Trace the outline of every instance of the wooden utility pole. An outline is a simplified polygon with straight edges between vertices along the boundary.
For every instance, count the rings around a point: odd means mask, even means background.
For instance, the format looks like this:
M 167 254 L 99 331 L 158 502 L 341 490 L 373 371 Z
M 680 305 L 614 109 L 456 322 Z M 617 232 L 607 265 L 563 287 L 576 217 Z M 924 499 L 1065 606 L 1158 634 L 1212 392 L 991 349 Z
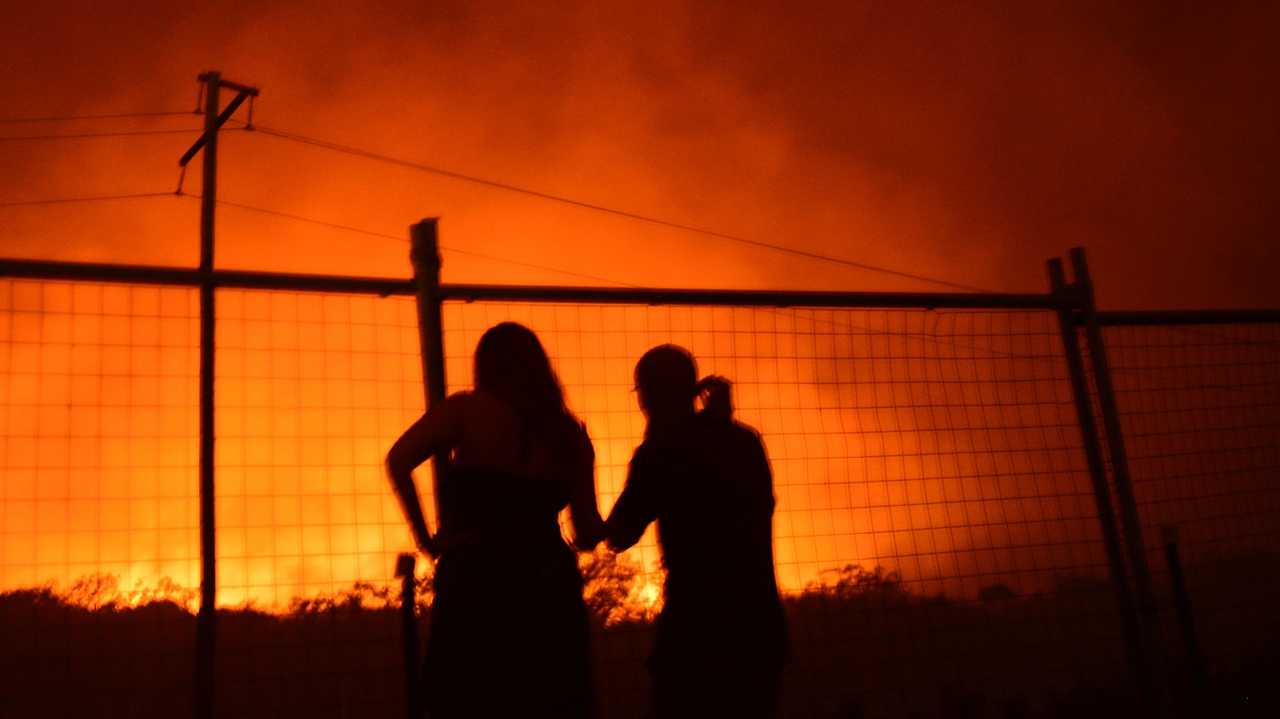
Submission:
M 197 78 L 205 84 L 204 133 L 180 159 L 178 164 L 184 169 L 197 152 L 203 149 L 199 283 L 201 348 L 200 367 L 199 431 L 200 435 L 199 463 L 201 562 L 201 591 L 197 622 L 194 714 L 197 719 L 211 719 L 214 714 L 214 665 L 216 630 L 216 528 L 214 463 L 215 295 L 214 252 L 217 170 L 217 143 L 219 130 L 247 98 L 258 96 L 258 89 L 224 81 L 218 71 L 208 71 Z M 220 113 L 220 91 L 223 86 L 239 91 L 236 98 Z

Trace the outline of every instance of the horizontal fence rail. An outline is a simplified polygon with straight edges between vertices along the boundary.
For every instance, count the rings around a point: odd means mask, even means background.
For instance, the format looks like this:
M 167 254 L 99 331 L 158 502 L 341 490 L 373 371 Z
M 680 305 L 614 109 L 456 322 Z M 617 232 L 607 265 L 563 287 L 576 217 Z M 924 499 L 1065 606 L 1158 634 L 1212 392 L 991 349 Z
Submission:
M 801 291 L 570 287 L 445 284 L 440 287 L 440 299 L 469 301 L 498 300 L 534 302 L 578 302 L 623 304 L 771 306 L 776 307 L 811 306 L 859 308 L 1003 308 L 1046 309 L 1060 307 L 1064 300 L 1047 294 L 851 292 L 811 292 Z M 108 281 L 141 284 L 198 286 L 204 281 L 204 273 L 197 269 L 13 260 L 0 260 L 0 276 L 45 279 Z M 290 290 L 374 294 L 383 296 L 415 294 L 413 280 L 243 271 L 219 269 L 208 274 L 213 285 L 224 288 Z
M 1142 326 L 1160 326 L 1265 323 L 1280 323 L 1280 310 L 1264 309 L 1225 309 L 1221 310 L 1181 310 L 1101 311 L 1097 312 L 1098 321 L 1103 327 Z
M 561 303 L 569 302 L 588 303 L 714 306 L 771 307 L 894 308 L 954 309 L 1046 309 L 1059 307 L 1065 300 L 1048 294 L 850 292 L 820 292 L 753 290 L 705 290 L 636 288 L 554 287 L 446 284 L 441 286 L 441 300 Z
M 205 281 L 205 273 L 195 268 L 177 268 L 152 266 L 54 262 L 23 260 L 0 260 L 0 277 L 8 277 L 53 280 L 77 280 L 151 285 L 198 286 Z M 219 269 L 208 273 L 213 286 L 224 288 L 290 290 L 381 295 L 412 295 L 415 290 L 411 281 L 389 278 L 336 276 L 228 270 Z

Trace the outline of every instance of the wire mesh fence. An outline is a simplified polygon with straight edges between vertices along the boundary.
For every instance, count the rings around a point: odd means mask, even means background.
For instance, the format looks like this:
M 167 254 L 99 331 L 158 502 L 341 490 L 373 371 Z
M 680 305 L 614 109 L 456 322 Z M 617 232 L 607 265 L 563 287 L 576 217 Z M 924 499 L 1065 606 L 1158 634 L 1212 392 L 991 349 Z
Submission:
M 219 292 L 217 413 L 218 423 L 219 599 L 228 606 L 247 602 L 273 607 L 346 589 L 359 581 L 390 581 L 396 553 L 412 549 L 401 513 L 388 489 L 382 460 L 391 441 L 423 411 L 423 398 L 415 312 L 412 300 L 280 292 L 227 291 Z
M 1177 542 L 1197 637 L 1212 676 L 1225 677 L 1271 672 L 1268 648 L 1280 638 L 1280 626 L 1274 608 L 1280 573 L 1280 324 L 1108 326 L 1105 335 L 1129 463 L 1171 671 L 1184 677 L 1192 666 L 1187 637 L 1176 616 L 1173 580 L 1166 552 L 1169 539 Z
M 5 630 L 0 714 L 18 716 L 49 710 L 58 716 L 94 712 L 125 716 L 189 714 L 192 707 L 194 618 L 200 574 L 197 473 L 199 312 L 195 290 L 112 284 L 4 280 L 0 285 L 0 514 L 0 618 Z M 341 716 L 394 713 L 402 702 L 392 574 L 396 553 L 412 547 L 384 478 L 380 459 L 394 436 L 423 410 L 413 301 L 301 293 L 222 291 L 217 332 L 217 485 L 220 624 L 217 661 L 220 713 L 227 716 L 275 716 L 302 713 Z
M 219 603 L 225 608 L 218 622 L 218 713 L 227 716 L 314 714 L 333 716 L 399 715 L 403 694 L 393 572 L 397 553 L 413 549 L 401 512 L 388 488 L 382 460 L 391 442 L 424 408 L 413 300 L 299 292 L 224 290 L 217 294 L 217 508 Z
M 737 417 L 762 433 L 774 472 L 776 568 L 791 624 L 792 652 L 783 697 L 787 716 L 1046 714 L 1099 701 L 1129 702 L 1122 636 L 1055 312 L 1040 310 L 893 310 L 520 302 L 445 302 L 444 348 L 451 391 L 471 385 L 471 354 L 481 333 L 499 321 L 517 320 L 538 332 L 596 446 L 600 510 L 612 508 L 645 425 L 631 388 L 633 363 L 650 347 L 671 341 L 693 351 L 702 372 L 732 379 Z M 192 697 L 194 619 L 200 570 L 197 498 L 199 311 L 195 290 L 93 282 L 2 280 L 0 288 L 0 616 L 6 634 L 0 707 L 4 714 L 97 712 L 134 716 L 187 713 Z M 399 713 L 404 701 L 392 571 L 396 554 L 412 546 L 380 465 L 387 446 L 423 409 L 417 318 L 410 298 L 222 288 L 217 294 L 218 713 L 225 716 L 348 716 Z M 1275 324 L 1107 328 L 1106 334 L 1136 492 L 1170 648 L 1178 651 L 1159 528 L 1177 525 L 1190 593 L 1211 668 L 1221 674 L 1250 668 L 1267 655 L 1256 640 L 1276 627 L 1267 607 L 1275 593 L 1280 341 Z M 605 716 L 644 716 L 652 619 L 661 606 L 662 565 L 652 531 L 635 549 L 616 557 L 601 551 L 582 559 L 595 625 L 596 680 Z M 429 612 L 429 572 L 423 564 L 418 602 Z M 520 611 L 522 587 L 511 587 L 511 611 Z

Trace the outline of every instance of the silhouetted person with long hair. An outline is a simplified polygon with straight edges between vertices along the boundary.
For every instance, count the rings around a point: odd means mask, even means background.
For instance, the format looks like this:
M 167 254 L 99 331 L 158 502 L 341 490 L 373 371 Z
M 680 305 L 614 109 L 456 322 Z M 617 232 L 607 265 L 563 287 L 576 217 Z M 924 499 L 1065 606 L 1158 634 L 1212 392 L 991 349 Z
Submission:
M 604 526 L 596 504 L 593 449 L 584 427 L 565 406 L 562 388 L 535 333 L 509 321 L 489 329 L 480 340 L 474 356 L 474 391 L 456 393 L 431 409 L 405 432 L 388 453 L 387 469 L 420 549 L 438 557 L 424 669 L 424 703 L 431 718 L 533 716 L 584 717 L 594 714 L 588 658 L 588 623 L 576 555 L 561 535 L 557 513 L 570 506 L 576 547 L 587 551 L 603 539 Z M 410 471 L 433 455 L 450 457 L 450 467 L 438 486 L 439 524 L 436 537 L 429 534 Z
M 636 365 L 635 378 L 639 402 L 648 419 L 645 437 L 631 461 L 625 486 L 607 521 L 609 545 L 618 552 L 635 545 L 650 522 L 656 521 L 666 574 L 664 600 L 650 662 L 655 709 L 658 717 L 767 717 L 776 714 L 780 678 L 787 647 L 785 619 L 776 584 L 772 547 L 773 490 L 771 472 L 763 445 L 755 430 L 732 420 L 728 381 L 710 377 L 699 384 L 693 356 L 675 345 L 662 345 L 647 352 Z M 705 410 L 695 411 L 696 395 L 707 392 Z

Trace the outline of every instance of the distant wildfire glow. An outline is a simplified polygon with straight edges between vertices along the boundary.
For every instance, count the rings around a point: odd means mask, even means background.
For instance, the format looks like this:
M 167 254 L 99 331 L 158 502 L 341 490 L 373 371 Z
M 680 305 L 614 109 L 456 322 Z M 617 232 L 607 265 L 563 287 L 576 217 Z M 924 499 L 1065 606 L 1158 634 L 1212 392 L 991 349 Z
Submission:
M 772 459 L 779 505 L 775 521 L 777 569 L 784 590 L 798 591 L 848 563 L 898 570 L 913 590 L 967 594 L 996 581 L 1032 590 L 1064 573 L 1100 567 L 1101 553 L 1050 319 L 1027 313 L 925 313 L 477 304 L 445 306 L 447 375 L 453 389 L 470 385 L 470 351 L 484 328 L 508 318 L 537 329 L 596 445 L 601 509 L 610 509 L 644 425 L 630 389 L 633 360 L 652 345 L 673 340 L 697 354 L 703 371 L 732 377 L 741 419 L 762 431 Z M 99 571 L 118 576 L 125 590 L 169 578 L 183 588 L 198 584 L 196 472 L 196 306 L 191 291 L 102 285 L 10 281 L 0 286 L 4 404 L 2 588 L 73 580 Z M 413 301 L 291 293 L 223 291 L 219 295 L 217 382 L 217 478 L 219 599 L 222 604 L 285 607 L 292 599 L 339 591 L 357 581 L 389 582 L 394 554 L 411 546 L 380 465 L 387 446 L 423 408 Z M 631 554 L 646 571 L 630 598 L 640 606 L 657 602 L 658 553 L 651 536 Z

